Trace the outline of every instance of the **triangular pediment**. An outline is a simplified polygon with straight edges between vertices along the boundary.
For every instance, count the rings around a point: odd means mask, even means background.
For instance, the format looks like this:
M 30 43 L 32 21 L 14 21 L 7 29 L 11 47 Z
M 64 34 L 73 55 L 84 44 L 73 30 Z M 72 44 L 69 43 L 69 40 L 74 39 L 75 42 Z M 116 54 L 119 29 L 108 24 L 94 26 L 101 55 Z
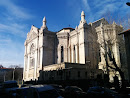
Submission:
M 34 27 L 35 26 L 32 26 L 30 31 L 27 35 L 27 40 L 31 40 L 38 36 L 38 28 Z
M 108 24 L 107 20 L 104 18 L 102 18 L 94 22 L 88 24 L 91 24 L 95 27 L 97 27 L 101 25 L 101 23 L 106 24 Z

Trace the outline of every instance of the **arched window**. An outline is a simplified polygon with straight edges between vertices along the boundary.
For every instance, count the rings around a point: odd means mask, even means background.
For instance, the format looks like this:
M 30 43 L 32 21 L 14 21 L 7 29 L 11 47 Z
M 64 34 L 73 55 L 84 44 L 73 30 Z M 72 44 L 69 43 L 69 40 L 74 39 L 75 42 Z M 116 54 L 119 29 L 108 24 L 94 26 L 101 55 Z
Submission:
M 30 58 L 30 67 L 34 67 L 35 63 L 35 58 Z
M 35 57 L 34 59 L 35 49 L 34 44 L 32 44 L 30 48 L 30 67 L 34 67 L 35 65 Z
M 64 60 L 64 49 L 62 45 L 61 47 L 61 62 L 65 61 Z
M 35 51 L 35 49 L 34 44 L 32 44 L 30 48 L 31 57 L 34 53 Z

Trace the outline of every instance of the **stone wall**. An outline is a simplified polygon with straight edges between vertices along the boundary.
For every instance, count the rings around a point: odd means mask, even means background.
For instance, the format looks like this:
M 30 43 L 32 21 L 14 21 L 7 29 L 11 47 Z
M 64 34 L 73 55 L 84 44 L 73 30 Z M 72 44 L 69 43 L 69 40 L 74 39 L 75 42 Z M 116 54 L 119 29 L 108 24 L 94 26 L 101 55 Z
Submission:
M 89 67 L 85 67 L 87 66 L 83 64 L 78 64 L 72 63 L 74 64 L 70 63 L 60 63 L 62 64 L 58 64 L 50 65 L 43 68 L 45 68 L 44 71 L 40 71 L 40 74 L 39 81 L 50 81 L 55 80 L 53 81 L 62 80 L 74 80 L 89 79 L 96 79 L 99 74 L 103 79 L 103 72 L 102 70 L 94 69 L 90 69 Z

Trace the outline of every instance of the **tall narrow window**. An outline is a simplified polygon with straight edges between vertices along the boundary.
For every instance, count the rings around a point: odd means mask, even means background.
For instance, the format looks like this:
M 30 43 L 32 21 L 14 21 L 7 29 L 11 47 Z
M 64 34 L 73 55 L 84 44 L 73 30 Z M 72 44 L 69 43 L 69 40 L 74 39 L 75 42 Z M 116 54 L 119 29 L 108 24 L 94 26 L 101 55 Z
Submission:
M 101 58 L 100 51 L 99 49 L 99 60 L 101 63 Z
M 80 78 L 80 71 L 78 71 L 78 78 Z
M 69 71 L 69 77 L 71 77 L 71 71 Z
M 87 72 L 85 72 L 85 76 L 87 79 Z
M 62 45 L 61 47 L 61 62 L 65 61 L 64 60 L 64 50 Z
M 74 47 L 74 63 L 76 63 L 76 53 L 75 44 Z
M 34 57 L 35 53 L 35 47 L 33 43 L 30 48 L 30 67 L 34 67 L 35 65 L 35 55 Z

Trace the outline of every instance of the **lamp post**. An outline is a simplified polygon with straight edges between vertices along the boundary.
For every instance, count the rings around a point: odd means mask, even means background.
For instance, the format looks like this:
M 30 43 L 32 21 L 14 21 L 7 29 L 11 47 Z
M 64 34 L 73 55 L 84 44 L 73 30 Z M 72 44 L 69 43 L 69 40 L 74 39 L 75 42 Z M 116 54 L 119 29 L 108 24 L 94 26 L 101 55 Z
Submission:
M 14 67 L 13 74 L 13 81 L 14 79 L 14 75 L 15 69 Z
M 4 72 L 4 83 L 6 79 L 6 72 Z
M 90 67 L 91 61 L 86 61 L 86 65 L 87 63 L 89 68 Z
M 129 6 L 130 6 L 130 2 L 125 3 Z

